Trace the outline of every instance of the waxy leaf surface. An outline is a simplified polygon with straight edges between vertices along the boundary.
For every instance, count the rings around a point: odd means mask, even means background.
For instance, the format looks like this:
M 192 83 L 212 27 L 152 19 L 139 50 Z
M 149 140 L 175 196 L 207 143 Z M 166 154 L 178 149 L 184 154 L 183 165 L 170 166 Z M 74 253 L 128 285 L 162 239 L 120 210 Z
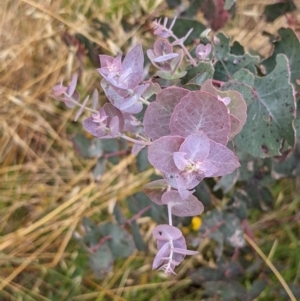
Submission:
M 276 56 L 279 54 L 285 54 L 288 60 L 289 65 L 290 79 L 296 90 L 300 90 L 300 86 L 299 82 L 300 78 L 300 55 L 299 57 L 300 49 L 300 44 L 299 40 L 297 36 L 293 30 L 289 28 L 281 28 L 278 32 L 281 40 L 274 42 L 274 51 L 272 56 L 262 62 L 266 69 L 267 73 L 271 72 L 275 67 L 277 63 L 276 62 Z
M 216 89 L 213 85 L 211 80 L 207 80 L 201 87 L 201 91 L 204 91 L 223 98 L 228 97 L 230 98 L 230 102 L 227 106 L 230 112 L 230 118 L 231 130 L 229 139 L 231 139 L 239 133 L 242 129 L 246 121 L 247 117 L 247 106 L 243 97 L 239 92 L 235 91 L 220 91 Z
M 153 166 L 159 170 L 164 173 L 177 173 L 178 171 L 173 159 L 173 153 L 178 151 L 181 145 L 184 140 L 185 139 L 179 136 L 166 136 L 160 138 L 156 140 L 149 146 L 148 153 L 148 157 L 149 161 Z
M 167 189 L 168 185 L 167 181 L 164 179 L 160 179 L 162 180 L 157 180 L 144 185 L 143 190 L 146 195 L 155 203 L 159 205 L 161 205 L 163 204 L 161 200 L 161 198 L 164 193 Z
M 210 139 L 222 144 L 226 145 L 228 141 L 228 137 L 230 133 L 230 124 L 229 115 L 226 106 L 210 93 L 200 91 L 191 92 L 180 100 L 179 104 L 175 108 L 171 117 L 170 128 L 172 135 L 179 135 L 185 137 L 203 130 Z
M 279 155 L 283 140 L 292 147 L 294 146 L 295 136 L 294 130 L 292 125 L 295 112 L 295 103 L 292 86 L 289 80 L 289 71 L 287 59 L 285 55 L 279 54 L 277 57 L 277 64 L 275 69 L 268 75 L 264 77 L 255 77 L 254 83 L 252 87 L 248 85 L 234 82 L 230 82 L 221 87 L 225 90 L 230 89 L 234 89 L 242 94 L 248 106 L 247 119 L 246 123 L 242 130 L 235 138 L 235 142 L 238 147 L 255 157 L 267 157 Z
M 146 134 L 152 139 L 155 140 L 163 136 L 171 135 L 170 128 L 169 127 L 171 115 L 173 113 L 174 107 L 178 104 L 181 99 L 189 93 L 189 91 L 185 89 L 177 87 L 170 87 L 165 89 L 158 93 L 155 101 L 149 104 L 145 112 L 143 123 Z
M 184 217 L 185 216 L 192 216 L 199 215 L 204 211 L 204 207 L 202 203 L 194 196 L 192 195 L 187 198 L 188 199 L 182 200 L 182 199 L 177 191 L 168 191 L 163 194 L 162 199 L 162 203 L 167 205 L 171 207 L 171 211 L 173 215 Z
M 158 240 L 162 240 L 166 241 L 171 240 L 175 240 L 181 237 L 182 235 L 181 231 L 177 228 L 176 227 L 165 224 L 161 225 L 159 225 L 154 228 L 153 233 L 154 238 Z

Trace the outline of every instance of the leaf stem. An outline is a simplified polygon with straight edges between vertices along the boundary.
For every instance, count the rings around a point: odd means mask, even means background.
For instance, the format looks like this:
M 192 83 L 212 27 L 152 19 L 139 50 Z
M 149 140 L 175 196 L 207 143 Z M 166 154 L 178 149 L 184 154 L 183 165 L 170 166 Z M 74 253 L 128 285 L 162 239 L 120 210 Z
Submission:
M 87 107 L 75 100 L 70 96 L 64 92 L 64 95 L 69 98 L 67 99 L 69 100 L 74 104 L 80 107 L 81 107 L 81 108 L 94 113 L 98 113 L 98 111 L 94 109 Z
M 151 145 L 151 142 L 144 141 L 138 140 L 135 139 L 130 137 L 125 134 L 123 134 L 119 133 L 119 137 L 120 137 L 128 141 L 138 144 L 148 146 L 146 145 Z

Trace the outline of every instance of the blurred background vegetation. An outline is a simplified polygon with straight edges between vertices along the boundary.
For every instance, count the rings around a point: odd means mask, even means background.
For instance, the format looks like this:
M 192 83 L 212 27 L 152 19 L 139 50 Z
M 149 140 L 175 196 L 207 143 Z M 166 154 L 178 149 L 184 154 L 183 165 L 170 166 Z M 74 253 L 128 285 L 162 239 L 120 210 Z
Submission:
M 120 51 L 124 52 L 138 42 L 144 44 L 144 49 L 154 41 L 150 28 L 153 19 L 162 15 L 174 17 L 174 10 L 168 10 L 166 2 L 162 0 L 1 0 L 0 7 L 0 213 L 0 300 L 60 300 L 200 300 L 202 291 L 188 276 L 194 266 L 214 267 L 214 256 L 210 251 L 196 257 L 186 259 L 178 269 L 178 277 L 168 277 L 150 268 L 157 248 L 152 240 L 152 230 L 156 224 L 148 217 L 140 217 L 137 222 L 149 250 L 143 252 L 136 252 L 127 259 L 117 261 L 113 271 L 100 281 L 88 265 L 87 251 L 73 238 L 83 232 L 82 217 L 91 217 L 95 222 L 114 221 L 113 208 L 117 202 L 126 216 L 128 211 L 125 199 L 140 190 L 154 172 L 150 167 L 139 173 L 135 157 L 124 153 L 117 164 L 109 163 L 100 181 L 96 180 L 91 171 L 97 162 L 97 158 L 83 158 L 74 150 L 72 139 L 76 133 L 84 133 L 81 124 L 73 122 L 74 112 L 50 98 L 51 88 L 61 80 L 69 80 L 74 71 L 81 73 L 79 89 L 82 95 L 91 94 L 94 88 L 99 86 L 100 77 L 95 69 L 99 53 L 115 55 Z M 250 213 L 249 224 L 256 237 L 255 254 L 261 250 L 277 268 L 285 281 L 299 285 L 300 273 L 300 213 L 299 178 L 279 180 L 272 187 L 272 193 L 275 199 L 273 209 L 265 212 L 254 211 Z M 279 28 L 290 25 L 285 15 L 267 24 L 262 16 L 265 5 L 275 1 L 237 0 L 234 20 L 229 20 L 223 31 L 246 48 L 264 55 L 270 54 L 271 46 L 263 30 L 275 35 Z M 268 285 L 258 299 L 263 300 L 290 300 L 283 290 L 282 299 L 272 296 L 272 286 L 281 286 L 276 275 L 268 273 Z M 202 223 L 194 220 L 183 229 L 187 234 Z M 205 250 L 209 242 L 204 240 L 198 250 Z M 206 24 L 200 11 L 196 19 Z M 247 279 L 244 284 L 247 288 Z

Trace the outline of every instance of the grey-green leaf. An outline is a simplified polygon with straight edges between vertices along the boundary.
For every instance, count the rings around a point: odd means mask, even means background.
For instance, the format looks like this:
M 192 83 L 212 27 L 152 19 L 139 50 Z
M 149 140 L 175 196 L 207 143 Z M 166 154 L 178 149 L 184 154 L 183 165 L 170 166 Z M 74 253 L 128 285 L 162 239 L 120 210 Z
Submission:
M 92 252 L 89 256 L 89 264 L 95 275 L 101 279 L 103 279 L 109 273 L 113 270 L 113 257 L 111 252 L 109 248 L 106 244 L 104 244 L 93 253 Z
M 135 244 L 132 237 L 126 230 L 119 226 L 115 224 L 111 223 L 105 223 L 107 224 L 100 225 L 99 228 L 102 233 L 103 236 L 111 236 L 111 237 L 107 242 L 107 244 L 112 252 L 113 258 L 126 258 L 130 256 L 135 250 Z
M 300 49 L 300 44 L 299 40 L 297 36 L 293 30 L 289 28 L 281 28 L 278 32 L 280 37 L 279 41 L 274 42 L 274 51 L 271 57 L 263 61 L 262 60 L 262 64 L 266 69 L 267 73 L 271 72 L 275 67 L 276 63 L 276 56 L 279 54 L 284 54 L 288 57 L 290 75 L 291 79 L 291 82 L 298 91 L 300 89 L 300 85 L 298 81 L 300 80 L 300 55 L 299 57 Z
M 267 157 L 279 155 L 283 140 L 289 145 L 294 147 L 295 137 L 295 132 L 292 125 L 294 119 L 295 109 L 295 101 L 292 86 L 289 81 L 289 71 L 287 59 L 285 55 L 279 54 L 276 59 L 277 63 L 276 67 L 271 73 L 264 77 L 256 77 L 252 88 L 248 85 L 235 82 L 225 84 L 222 88 L 223 90 L 232 89 L 239 91 L 243 96 L 247 104 L 247 120 L 241 132 L 236 136 L 235 141 L 237 147 L 247 152 L 255 157 Z
M 182 78 L 182 83 L 183 85 L 188 84 L 186 85 L 192 84 L 196 84 L 201 86 L 205 81 L 212 78 L 214 73 L 214 69 L 211 62 L 200 62 L 197 67 L 192 67 L 188 69 L 187 68 L 187 73 L 183 79 Z

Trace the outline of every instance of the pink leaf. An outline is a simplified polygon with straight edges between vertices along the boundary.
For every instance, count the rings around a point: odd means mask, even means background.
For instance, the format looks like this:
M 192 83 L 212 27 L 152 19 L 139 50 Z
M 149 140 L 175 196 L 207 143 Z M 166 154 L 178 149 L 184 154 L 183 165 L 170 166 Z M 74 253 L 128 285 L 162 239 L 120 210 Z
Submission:
M 181 231 L 177 228 L 173 226 L 165 224 L 161 225 L 159 225 L 155 227 L 153 231 L 153 235 L 155 239 L 164 241 L 175 240 L 181 237 L 182 235 Z
M 176 173 L 179 171 L 176 166 L 173 159 L 173 153 L 178 151 L 181 145 L 184 140 L 184 138 L 177 136 L 166 136 L 160 138 L 156 140 L 149 146 L 148 153 L 148 157 L 149 161 L 153 166 L 159 170 L 164 173 Z
M 188 199 L 182 200 L 182 199 L 178 191 L 168 191 L 163 194 L 162 199 L 162 203 L 164 204 L 168 204 L 168 206 L 171 206 L 171 210 L 172 214 L 178 216 L 182 217 L 187 216 L 191 216 L 200 215 L 204 210 L 203 204 L 194 196 L 192 195 L 187 198 Z
M 232 151 L 223 145 L 215 142 L 211 140 L 210 143 L 210 152 L 207 158 L 205 159 L 209 162 L 212 163 L 219 169 L 213 176 L 221 176 L 226 175 L 232 173 L 235 169 L 239 167 L 240 165 L 237 158 Z
M 160 179 L 162 180 L 157 180 L 144 185 L 143 190 L 146 195 L 155 203 L 159 205 L 162 205 L 161 198 L 164 193 L 167 189 L 168 185 L 167 181 L 164 179 Z
M 221 91 L 217 89 L 213 86 L 212 80 L 208 80 L 201 86 L 201 90 L 212 94 L 228 102 L 229 97 L 230 101 L 227 105 L 230 115 L 230 119 L 231 129 L 229 138 L 230 140 L 241 131 L 246 121 L 247 117 L 247 106 L 242 96 L 239 92 L 231 90 L 227 91 Z
M 189 93 L 189 91 L 185 89 L 177 87 L 170 87 L 163 90 L 156 95 L 156 100 L 149 105 L 146 110 L 143 121 L 144 127 L 146 133 L 150 138 L 154 140 L 159 138 L 163 136 L 166 136 L 171 134 L 169 126 L 170 122 L 171 115 L 175 107 L 183 97 Z
M 227 144 L 230 131 L 229 115 L 226 106 L 215 97 L 212 94 L 200 91 L 196 91 L 189 93 L 181 99 L 174 109 L 172 116 L 171 114 L 170 129 L 172 135 L 179 135 L 185 137 L 203 130 L 208 137 L 208 138 L 225 145 Z

